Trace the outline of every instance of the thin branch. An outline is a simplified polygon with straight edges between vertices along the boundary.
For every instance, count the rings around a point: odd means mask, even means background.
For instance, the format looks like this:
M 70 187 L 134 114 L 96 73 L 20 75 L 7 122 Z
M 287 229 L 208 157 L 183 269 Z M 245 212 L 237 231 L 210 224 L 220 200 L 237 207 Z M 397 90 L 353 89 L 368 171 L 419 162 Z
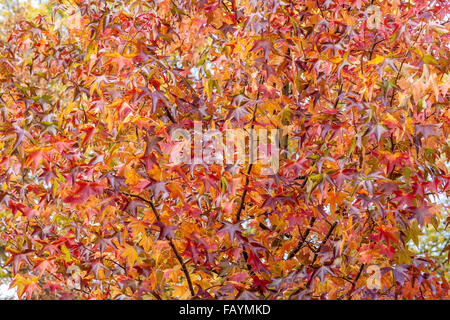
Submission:
M 368 59 L 369 61 L 373 59 L 372 58 L 376 45 L 377 45 L 385 40 L 386 39 L 382 39 L 378 41 L 376 41 L 377 39 L 377 35 L 375 35 L 374 41 L 371 48 L 369 52 L 369 56 Z M 364 74 L 364 66 L 363 61 L 363 57 L 361 54 L 361 70 Z
M 168 117 L 171 121 L 172 123 L 176 124 L 177 122 L 176 120 L 170 111 L 167 106 L 164 106 L 165 111 Z
M 311 264 L 311 265 L 315 265 L 314 264 L 318 256 L 318 254 L 321 250 L 323 246 L 327 241 L 331 235 L 333 231 L 337 225 L 337 222 L 335 222 L 331 227 L 328 232 L 326 236 L 323 240 L 318 249 L 316 250 L 315 255 Z
M 406 54 L 401 63 L 395 79 L 394 81 L 394 85 L 392 89 L 392 93 L 390 103 L 390 109 L 392 108 L 393 100 L 396 92 L 396 88 L 397 82 L 400 76 L 401 71 L 405 61 L 406 61 L 407 55 L 408 54 Z M 412 48 L 414 47 L 419 38 L 421 33 L 424 28 L 422 27 L 421 27 L 415 40 L 411 47 Z
M 253 159 L 249 159 L 250 161 L 247 171 L 243 192 L 241 196 L 240 206 L 239 207 L 236 216 L 236 223 L 239 223 L 241 219 L 241 214 L 245 206 L 245 198 L 247 194 L 248 190 L 247 188 L 249 184 L 250 178 L 250 174 L 252 170 L 253 166 Z M 250 126 L 252 134 L 253 134 L 254 122 L 256 117 L 256 113 L 258 105 L 257 102 L 259 98 L 260 94 L 259 88 L 258 87 L 258 91 L 252 117 Z M 244 247 L 243 249 L 242 254 L 244 261 L 248 261 L 248 254 Z M 251 274 L 252 272 L 251 267 L 247 262 L 247 267 Z M 263 80 L 263 78 L 261 75 L 259 83 L 261 84 Z M 250 147 L 249 153 L 252 155 L 252 151 Z M 253 141 L 251 136 L 251 141 Z
M 331 235 L 333 231 L 337 225 L 337 220 L 331 227 L 328 232 L 326 236 L 323 240 L 319 247 L 316 251 L 312 262 L 310 265 L 311 266 L 314 268 L 314 264 L 317 258 L 319 253 L 321 250 L 323 246 L 327 241 Z M 307 283 L 306 287 L 309 288 L 312 281 L 314 277 L 315 273 L 316 272 L 314 272 L 309 279 Z
M 378 44 L 384 41 L 386 39 L 382 39 L 378 41 L 375 41 L 374 42 L 371 48 L 369 55 L 369 61 L 372 60 L 372 56 L 374 52 L 374 50 L 377 44 Z M 376 40 L 376 38 L 374 39 Z
M 241 213 L 244 208 L 245 198 L 247 194 L 247 188 L 249 184 L 249 180 L 250 180 L 249 176 L 252 170 L 253 165 L 253 161 L 250 161 L 247 171 L 246 176 L 244 187 L 244 190 L 241 197 L 240 207 L 239 208 L 236 215 L 236 223 L 238 223 L 241 219 Z M 255 106 L 253 110 L 253 113 L 251 123 L 251 129 L 252 131 L 254 127 L 254 123 L 256 115 L 257 108 L 258 104 L 255 104 Z M 260 92 L 258 90 L 257 99 L 258 101 Z M 250 150 L 250 154 L 252 154 L 252 150 Z M 262 79 L 262 77 L 261 76 L 260 83 Z
M 308 243 L 306 241 L 312 228 L 315 222 L 315 217 L 311 217 L 309 227 L 306 231 L 303 237 L 302 235 L 301 238 L 296 247 L 292 249 L 287 258 L 287 260 L 288 260 L 295 256 L 301 248 L 302 247 L 304 243 Z M 299 231 L 300 233 L 300 230 Z
M 352 284 L 352 286 L 350 290 L 347 295 L 348 296 L 348 300 L 351 300 L 351 294 L 354 290 L 356 286 L 357 282 L 361 275 L 364 269 L 365 265 L 366 264 L 362 264 L 360 267 L 359 271 L 354 280 Z
M 180 264 L 183 271 L 186 277 L 191 295 L 195 297 L 195 292 L 190 275 L 185 262 L 181 256 L 173 241 L 174 240 L 168 236 L 170 235 L 166 235 L 166 239 L 168 240 L 169 244 L 177 259 Z M 130 197 L 134 197 L 139 199 L 148 204 L 149 204 L 158 222 L 162 222 L 159 214 L 155 206 L 154 205 L 153 201 L 149 200 L 146 199 L 139 195 L 127 193 L 125 192 L 120 192 L 123 194 Z
M 149 292 L 158 300 L 162 300 L 161 296 L 156 292 L 153 290 Z
M 338 104 L 339 104 L 340 100 L 340 96 L 342 92 L 343 88 L 343 81 L 341 81 L 340 87 L 338 92 L 336 100 L 334 104 L 333 109 L 336 109 Z

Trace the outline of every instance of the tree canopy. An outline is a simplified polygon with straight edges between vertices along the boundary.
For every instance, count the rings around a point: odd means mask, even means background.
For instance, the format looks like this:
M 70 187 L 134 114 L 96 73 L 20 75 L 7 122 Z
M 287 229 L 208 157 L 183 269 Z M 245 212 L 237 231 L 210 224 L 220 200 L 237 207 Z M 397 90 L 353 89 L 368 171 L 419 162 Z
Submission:
M 447 1 L 215 0 L 63 0 L 46 3 L 31 19 L 28 15 L 2 27 L 0 71 L 0 244 L 20 298 L 89 299 L 448 299 L 449 218 L 446 200 L 450 190 L 449 159 L 449 14 Z M 199 122 L 203 130 L 277 130 L 278 171 L 266 175 L 262 163 L 246 161 L 228 165 L 213 163 L 172 163 L 170 155 L 182 145 L 172 134 L 175 129 L 192 130 Z M 423 244 L 423 236 L 432 228 L 438 231 L 439 255 Z M 212 142 L 204 136 L 201 146 L 205 150 Z

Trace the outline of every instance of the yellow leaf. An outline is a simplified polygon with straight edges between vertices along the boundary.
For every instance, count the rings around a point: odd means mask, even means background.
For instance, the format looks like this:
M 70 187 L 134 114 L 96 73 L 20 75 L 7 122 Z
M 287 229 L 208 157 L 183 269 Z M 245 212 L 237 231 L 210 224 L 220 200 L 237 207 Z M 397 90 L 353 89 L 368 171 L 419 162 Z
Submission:
M 383 113 L 381 117 L 383 121 L 383 124 L 392 125 L 397 125 L 398 123 L 398 121 L 389 113 Z
M 410 134 L 414 134 L 414 129 L 413 125 L 414 121 L 412 118 L 408 117 L 407 119 L 404 127 L 405 131 L 406 131 Z
M 267 100 L 261 107 L 261 109 L 265 111 L 269 114 L 273 114 L 274 111 L 278 111 L 280 108 L 280 107 L 277 102 L 276 102 L 272 100 Z
M 125 249 L 120 256 L 128 258 L 127 259 L 127 264 L 132 267 L 135 263 L 138 258 L 138 255 L 136 251 L 133 246 L 127 245 L 126 245 Z
M 379 55 L 376 56 L 376 57 L 368 62 L 368 65 L 377 64 L 379 64 L 383 62 L 384 61 L 384 57 Z
M 189 291 L 187 287 L 183 286 L 174 286 L 173 295 L 173 296 L 178 298 L 179 299 L 187 299 L 189 296 Z
M 62 245 L 61 248 L 61 252 L 63 253 L 63 257 L 61 258 L 63 258 L 65 262 L 69 262 L 73 259 L 71 259 L 70 250 L 64 245 Z
M 126 171 L 125 175 L 126 179 L 125 183 L 129 185 L 133 185 L 133 186 L 139 183 L 142 179 L 142 177 L 132 168 L 130 168 Z
M 173 196 L 175 196 L 184 203 L 184 198 L 183 193 L 184 195 L 184 189 L 183 189 L 181 184 L 177 183 L 168 183 L 166 187 L 168 187 L 167 188 Z
M 445 26 L 446 25 L 442 26 L 438 24 L 434 23 L 430 25 L 430 28 L 435 31 L 439 34 L 441 35 L 446 34 L 449 32 Z
M 143 237 L 139 244 L 140 245 L 144 248 L 145 252 L 149 252 L 151 247 L 152 247 L 153 243 L 152 239 L 149 237 L 145 235 L 143 235 Z
M 212 82 L 211 80 L 207 80 L 205 83 L 204 87 L 204 91 L 206 94 L 209 100 L 211 98 L 212 90 L 213 89 Z
M 422 59 L 426 64 L 437 64 L 435 65 L 439 64 L 438 62 L 433 56 L 429 55 L 425 55 Z

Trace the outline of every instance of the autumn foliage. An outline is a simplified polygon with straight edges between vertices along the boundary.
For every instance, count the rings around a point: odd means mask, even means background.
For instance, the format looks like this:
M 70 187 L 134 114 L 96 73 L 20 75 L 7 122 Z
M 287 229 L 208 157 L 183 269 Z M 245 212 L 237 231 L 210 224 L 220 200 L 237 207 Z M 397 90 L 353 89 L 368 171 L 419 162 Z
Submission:
M 450 191 L 449 158 L 449 13 L 446 1 L 389 1 L 173 0 L 151 1 L 75 0 L 50 2 L 48 12 L 10 28 L 7 40 L 1 43 L 0 71 L 0 241 L 9 255 L 5 265 L 14 275 L 13 285 L 21 298 L 84 299 L 449 299 L 449 287 L 445 263 L 415 252 L 424 226 L 447 225 L 450 221 L 443 201 Z M 263 174 L 259 163 L 213 164 L 172 164 L 170 155 L 181 143 L 170 136 L 175 128 L 191 130 L 198 120 L 204 130 L 251 129 L 279 129 L 280 170 L 272 175 Z

